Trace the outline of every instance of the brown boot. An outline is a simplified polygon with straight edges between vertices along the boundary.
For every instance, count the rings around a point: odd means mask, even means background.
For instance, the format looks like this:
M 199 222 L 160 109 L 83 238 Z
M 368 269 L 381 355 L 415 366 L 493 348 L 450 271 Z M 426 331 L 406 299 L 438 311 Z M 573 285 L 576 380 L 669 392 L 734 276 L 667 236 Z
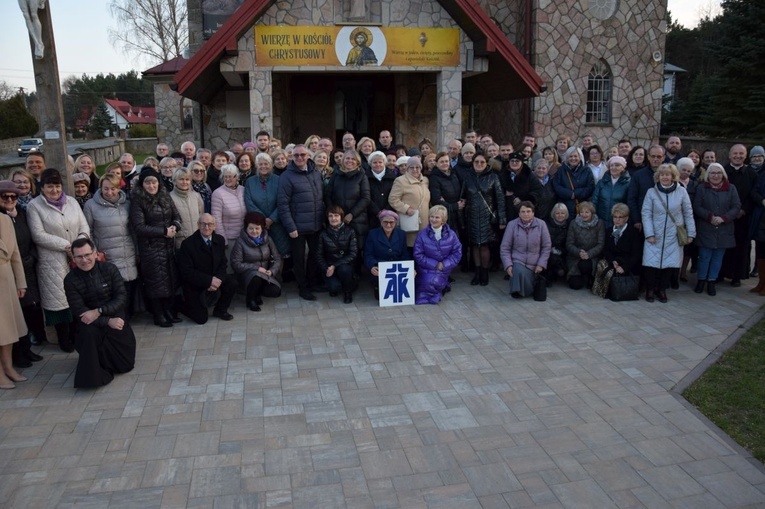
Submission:
M 765 268 L 765 259 L 757 259 L 756 263 L 759 274 L 759 280 L 757 285 L 750 290 L 749 292 L 758 293 L 762 296 L 765 296 L 765 274 L 762 272 Z

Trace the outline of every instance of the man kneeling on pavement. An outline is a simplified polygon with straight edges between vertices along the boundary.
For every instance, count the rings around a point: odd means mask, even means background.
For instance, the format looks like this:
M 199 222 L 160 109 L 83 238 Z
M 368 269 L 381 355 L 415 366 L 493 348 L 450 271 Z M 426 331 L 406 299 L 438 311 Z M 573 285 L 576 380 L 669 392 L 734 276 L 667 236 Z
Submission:
M 94 244 L 89 238 L 80 238 L 72 242 L 71 249 L 76 268 L 69 272 L 64 280 L 66 296 L 72 313 L 76 318 L 75 347 L 79 355 L 74 381 L 74 388 L 91 388 L 103 386 L 111 382 L 116 374 L 130 372 L 135 365 L 136 341 L 132 329 L 125 319 L 125 312 L 127 301 L 127 294 L 123 280 L 117 267 L 111 263 L 96 261 L 96 249 Z
M 236 276 L 226 273 L 227 263 L 224 237 L 215 233 L 215 218 L 210 214 L 202 214 L 199 219 L 197 231 L 183 241 L 177 255 L 177 261 L 184 301 L 180 307 L 181 312 L 197 323 L 204 324 L 208 319 L 208 307 L 214 306 L 212 316 L 228 321 L 234 318 L 228 310 L 237 288 Z

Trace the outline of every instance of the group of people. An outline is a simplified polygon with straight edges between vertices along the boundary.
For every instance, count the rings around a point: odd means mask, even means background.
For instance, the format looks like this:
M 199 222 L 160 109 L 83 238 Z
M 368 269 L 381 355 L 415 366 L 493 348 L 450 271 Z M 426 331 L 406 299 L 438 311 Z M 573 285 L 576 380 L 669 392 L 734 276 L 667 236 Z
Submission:
M 29 345 L 46 340 L 45 325 L 54 326 L 61 350 L 81 354 L 75 386 L 99 386 L 133 367 L 136 343 L 128 321 L 144 305 L 158 327 L 171 327 L 184 316 L 202 325 L 212 316 L 225 321 L 233 319 L 228 309 L 240 288 L 250 311 L 259 312 L 266 298 L 279 298 L 284 281 L 296 280 L 300 298 L 313 301 L 321 290 L 348 303 L 365 277 L 379 299 L 380 263 L 414 260 L 416 304 L 437 303 L 450 291 L 455 267 L 474 273 L 470 285 L 488 286 L 491 270 L 503 270 L 513 298 L 527 297 L 540 285 L 564 279 L 571 289 L 592 288 L 604 297 L 613 278 L 640 275 L 647 301 L 667 302 L 667 289 L 687 280 L 688 270 L 697 272 L 696 293 L 716 294 L 716 281 L 728 276 L 736 287 L 749 273 L 750 240 L 756 243 L 756 270 L 761 279 L 753 290 L 765 296 L 765 178 L 761 171 L 765 153 L 761 147 L 732 146 L 726 166 L 715 163 L 715 152 L 691 150 L 681 158 L 682 141 L 673 135 L 664 146 L 632 147 L 628 139 L 605 151 L 588 134 L 577 147 L 565 136 L 540 151 L 530 133 L 517 148 L 471 130 L 439 152 L 427 138 L 412 150 L 394 143 L 390 131 L 382 131 L 378 141 L 345 133 L 337 151 L 330 139 L 312 135 L 302 143 L 282 146 L 266 132 L 256 133 L 255 140 L 215 152 L 186 141 L 175 154 L 164 144 L 140 165 L 126 152 L 98 178 L 92 157 L 82 154 L 67 172 L 75 186 L 75 197 L 64 194 L 61 172 L 46 167 L 43 154 L 34 154 L 1 185 L 0 255 L 6 256 L 7 320 L 16 326 L 2 338 L 0 387 L 9 388 L 24 377 L 13 369 L 41 360 Z

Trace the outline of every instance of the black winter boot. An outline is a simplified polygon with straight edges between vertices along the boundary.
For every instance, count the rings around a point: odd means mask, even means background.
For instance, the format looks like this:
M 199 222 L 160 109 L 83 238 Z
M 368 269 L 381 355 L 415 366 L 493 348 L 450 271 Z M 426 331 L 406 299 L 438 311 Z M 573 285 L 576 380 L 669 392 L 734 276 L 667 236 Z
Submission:
M 480 286 L 487 286 L 489 283 L 489 269 L 487 268 L 482 268 L 484 267 L 480 268 Z

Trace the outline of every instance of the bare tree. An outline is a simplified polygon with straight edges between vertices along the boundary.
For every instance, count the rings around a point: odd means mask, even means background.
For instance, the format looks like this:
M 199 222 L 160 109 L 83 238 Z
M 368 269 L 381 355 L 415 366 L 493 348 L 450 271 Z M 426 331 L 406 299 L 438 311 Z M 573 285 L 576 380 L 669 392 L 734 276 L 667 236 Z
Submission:
M 0 100 L 7 100 L 13 97 L 21 90 L 12 86 L 5 81 L 0 79 Z
M 187 16 L 186 0 L 111 0 L 110 10 L 117 23 L 117 28 L 109 28 L 109 37 L 113 44 L 121 46 L 124 52 L 138 58 L 145 57 L 152 63 L 161 63 L 181 55 L 188 43 Z

